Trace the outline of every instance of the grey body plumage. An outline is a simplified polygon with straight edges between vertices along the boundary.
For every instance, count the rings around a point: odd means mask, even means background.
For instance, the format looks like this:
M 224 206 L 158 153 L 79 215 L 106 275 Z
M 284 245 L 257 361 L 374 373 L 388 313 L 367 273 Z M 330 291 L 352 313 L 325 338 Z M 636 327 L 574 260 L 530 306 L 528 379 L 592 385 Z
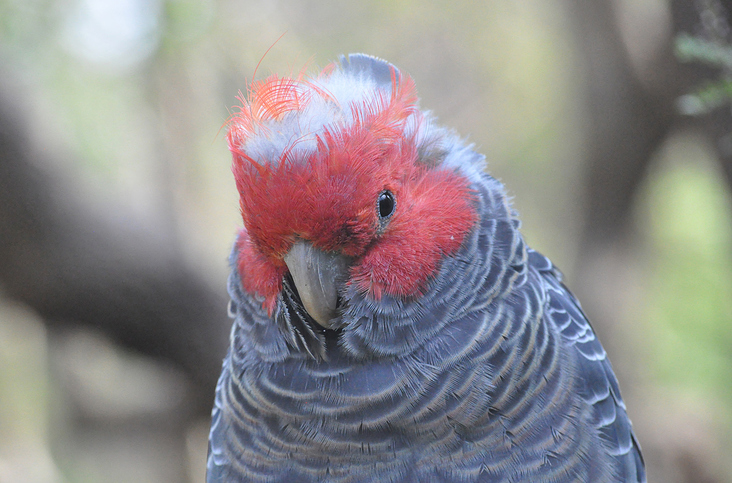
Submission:
M 574 296 L 563 286 L 561 275 L 547 258 L 526 247 L 503 186 L 481 170 L 483 159 L 450 132 L 436 128 L 450 154 L 442 162 L 465 170 L 474 194 L 478 219 L 456 253 L 445 256 L 421 297 L 384 296 L 377 302 L 352 284 L 342 287 L 337 328 L 327 330 L 312 321 L 287 278 L 271 317 L 263 307 L 261 299 L 244 291 L 233 252 L 229 285 L 234 317 L 231 344 L 217 388 L 209 446 L 207 482 L 496 482 L 645 481 L 644 463 L 608 359 Z M 366 56 L 351 56 L 351 69 L 361 75 L 392 76 L 387 63 Z

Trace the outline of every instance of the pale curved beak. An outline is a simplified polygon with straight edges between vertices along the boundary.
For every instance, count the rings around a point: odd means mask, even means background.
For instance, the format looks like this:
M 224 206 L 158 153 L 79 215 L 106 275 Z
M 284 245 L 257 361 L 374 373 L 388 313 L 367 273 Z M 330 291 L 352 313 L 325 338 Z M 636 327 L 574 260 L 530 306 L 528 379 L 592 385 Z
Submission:
M 298 240 L 284 257 L 285 261 L 304 307 L 310 316 L 319 324 L 325 328 L 331 328 L 333 319 L 337 317 L 338 287 L 345 283 L 348 273 L 350 261 L 347 257 L 338 253 L 322 251 L 316 248 L 309 242 L 302 240 Z

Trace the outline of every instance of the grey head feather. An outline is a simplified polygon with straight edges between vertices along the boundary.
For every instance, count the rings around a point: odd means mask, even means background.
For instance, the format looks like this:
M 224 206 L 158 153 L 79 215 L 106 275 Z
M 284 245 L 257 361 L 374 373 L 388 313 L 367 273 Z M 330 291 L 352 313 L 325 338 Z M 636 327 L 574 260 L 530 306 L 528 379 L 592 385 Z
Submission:
M 363 75 L 372 79 L 380 86 L 386 86 L 391 87 L 392 83 L 392 73 L 396 73 L 396 78 L 398 81 L 399 74 L 399 70 L 392 64 L 382 59 L 362 53 L 353 53 L 345 55 L 340 55 L 339 60 L 342 71 L 359 75 Z

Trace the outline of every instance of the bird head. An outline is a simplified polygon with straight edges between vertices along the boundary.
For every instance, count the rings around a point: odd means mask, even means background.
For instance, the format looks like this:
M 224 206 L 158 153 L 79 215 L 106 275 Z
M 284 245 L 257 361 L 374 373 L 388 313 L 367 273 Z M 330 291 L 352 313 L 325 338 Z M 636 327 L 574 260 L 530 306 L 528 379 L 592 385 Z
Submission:
M 323 328 L 336 328 L 347 287 L 377 303 L 385 296 L 401 299 L 420 297 L 435 275 L 443 258 L 455 254 L 477 218 L 470 178 L 473 168 L 451 160 L 450 153 L 457 148 L 454 134 L 433 125 L 432 117 L 418 108 L 414 81 L 386 62 L 363 54 L 351 54 L 314 76 L 271 77 L 250 83 L 246 95 L 240 95 L 241 106 L 230 120 L 227 141 L 233 157 L 233 167 L 244 225 L 235 249 L 235 263 L 244 291 L 260 298 L 271 316 L 276 307 L 285 283 L 292 283 L 307 314 Z

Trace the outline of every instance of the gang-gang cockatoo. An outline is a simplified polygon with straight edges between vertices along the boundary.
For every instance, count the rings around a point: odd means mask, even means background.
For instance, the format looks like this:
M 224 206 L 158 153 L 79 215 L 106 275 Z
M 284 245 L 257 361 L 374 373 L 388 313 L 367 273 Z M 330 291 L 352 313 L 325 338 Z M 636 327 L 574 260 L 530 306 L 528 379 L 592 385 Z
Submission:
M 210 435 L 207 482 L 645 482 L 644 462 L 610 364 L 580 306 L 548 259 L 527 247 L 503 185 L 484 171 L 484 159 L 453 132 L 437 125 L 431 113 L 419 110 L 413 80 L 386 61 L 353 53 L 314 76 L 273 77 L 251 83 L 239 111 L 229 120 L 228 140 L 244 224 L 231 255 L 230 314 L 234 319 L 231 343 L 217 388 Z

